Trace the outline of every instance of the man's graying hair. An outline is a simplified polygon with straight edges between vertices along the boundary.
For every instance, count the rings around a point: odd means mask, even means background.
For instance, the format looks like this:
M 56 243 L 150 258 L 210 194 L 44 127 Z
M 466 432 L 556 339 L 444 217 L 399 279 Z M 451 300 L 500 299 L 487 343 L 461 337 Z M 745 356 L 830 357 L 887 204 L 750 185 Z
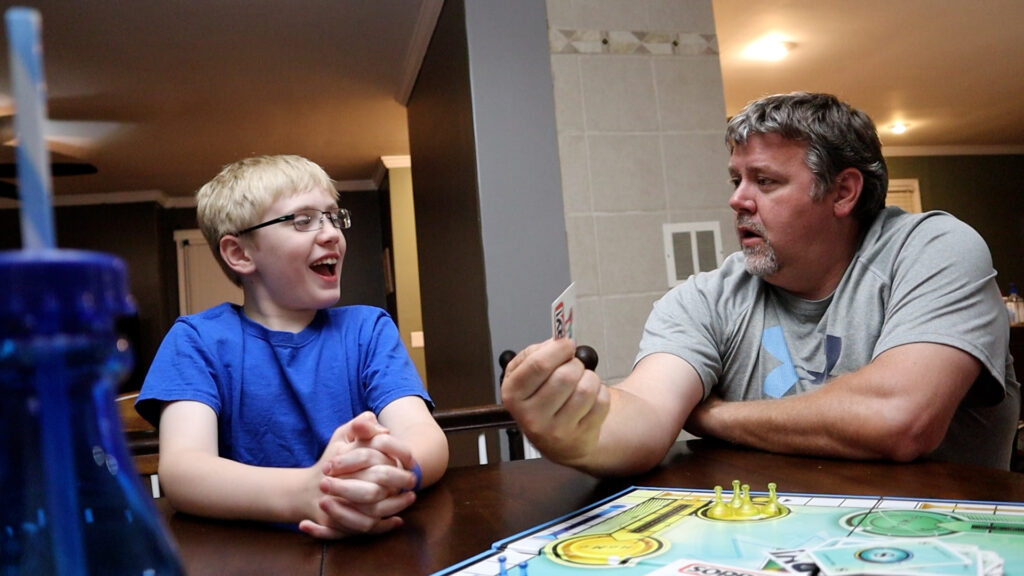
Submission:
M 829 190 L 840 172 L 851 167 L 861 172 L 864 180 L 863 190 L 854 211 L 862 230 L 866 229 L 874 218 L 884 207 L 888 184 L 887 166 L 881 151 L 881 144 L 872 120 L 864 113 L 828 94 L 798 92 L 769 96 L 752 102 L 729 121 L 726 131 L 726 141 L 730 151 L 738 144 L 744 144 L 752 134 L 778 134 L 786 139 L 803 142 L 808 146 L 805 162 L 816 178 L 816 185 L 811 197 L 819 200 Z

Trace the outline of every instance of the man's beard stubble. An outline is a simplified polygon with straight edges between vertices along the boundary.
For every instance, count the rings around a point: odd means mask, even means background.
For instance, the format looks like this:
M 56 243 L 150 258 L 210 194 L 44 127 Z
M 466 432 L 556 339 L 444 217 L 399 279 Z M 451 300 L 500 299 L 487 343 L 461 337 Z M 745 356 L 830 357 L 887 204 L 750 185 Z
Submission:
M 755 276 L 768 276 L 778 272 L 778 264 L 775 252 L 761 225 L 751 219 L 741 216 L 736 221 L 737 227 L 746 227 L 757 233 L 763 241 L 755 246 L 744 246 L 743 251 L 745 258 L 745 268 L 748 273 Z

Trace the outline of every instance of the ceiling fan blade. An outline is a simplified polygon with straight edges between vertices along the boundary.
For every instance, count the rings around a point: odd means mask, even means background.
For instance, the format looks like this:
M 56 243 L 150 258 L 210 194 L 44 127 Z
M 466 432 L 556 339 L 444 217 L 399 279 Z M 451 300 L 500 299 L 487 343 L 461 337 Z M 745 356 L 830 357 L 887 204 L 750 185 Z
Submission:
M 18 200 L 18 190 L 17 185 L 9 182 L 4 181 L 0 181 L 0 198 L 6 198 L 14 200 Z
M 94 165 L 83 162 L 78 163 L 56 162 L 51 162 L 51 176 L 56 177 L 94 174 L 99 171 Z M 0 164 L 0 178 L 17 179 L 17 167 L 16 163 L 7 163 L 5 164 Z
M 99 171 L 93 164 L 50 150 L 51 175 L 55 177 L 94 174 Z M 0 146 L 0 178 L 17 179 L 17 165 L 15 148 L 10 146 Z

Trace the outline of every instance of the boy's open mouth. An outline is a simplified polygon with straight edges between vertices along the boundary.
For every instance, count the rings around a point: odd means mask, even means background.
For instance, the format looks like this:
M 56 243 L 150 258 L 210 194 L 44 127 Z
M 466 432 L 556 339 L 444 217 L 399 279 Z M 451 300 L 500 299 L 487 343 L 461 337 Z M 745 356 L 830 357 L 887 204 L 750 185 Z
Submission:
M 318 260 L 309 266 L 316 273 L 321 276 L 330 277 L 334 276 L 338 263 L 338 259 L 334 257 L 329 257 Z

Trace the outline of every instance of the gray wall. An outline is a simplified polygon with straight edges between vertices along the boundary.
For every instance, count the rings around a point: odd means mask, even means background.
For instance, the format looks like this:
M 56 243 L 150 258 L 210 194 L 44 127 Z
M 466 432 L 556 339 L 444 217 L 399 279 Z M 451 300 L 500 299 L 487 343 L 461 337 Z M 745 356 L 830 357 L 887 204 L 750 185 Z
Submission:
M 490 0 L 466 0 L 466 16 L 480 202 L 480 216 L 493 358 L 505 349 L 517 350 L 551 336 L 550 303 L 571 283 L 565 227 L 545 2 L 541 0 L 502 2 Z
M 570 282 L 559 168 L 544 1 L 496 2 L 486 0 L 446 1 L 408 106 L 411 157 L 414 182 L 427 369 L 431 394 L 440 409 L 494 402 L 498 355 L 505 349 L 517 350 L 549 335 L 549 304 Z

